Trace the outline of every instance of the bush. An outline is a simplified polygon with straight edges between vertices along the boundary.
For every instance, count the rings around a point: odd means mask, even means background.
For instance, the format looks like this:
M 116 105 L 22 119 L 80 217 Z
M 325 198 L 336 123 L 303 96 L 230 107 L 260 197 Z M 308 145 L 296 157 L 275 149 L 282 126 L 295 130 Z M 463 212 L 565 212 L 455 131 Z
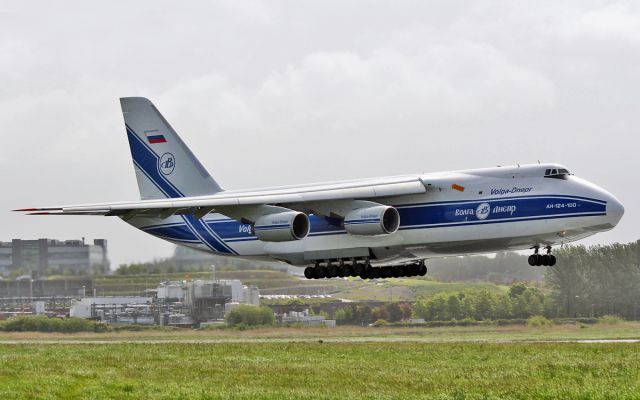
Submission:
M 259 307 L 247 305 L 241 305 L 229 312 L 225 318 L 227 325 L 231 327 L 242 327 L 240 328 L 265 325 L 274 325 L 275 319 L 273 312 L 269 307 Z
M 550 320 L 540 315 L 536 315 L 529 317 L 527 320 L 527 326 L 530 327 L 534 327 L 538 328 L 543 327 L 549 327 L 553 325 L 553 321 Z
M 81 332 L 107 332 L 108 326 L 100 322 L 73 317 L 64 319 L 55 318 L 51 318 L 44 316 L 18 316 L 9 318 L 5 321 L 0 322 L 0 331 L 15 332 L 62 332 L 66 333 Z
M 598 319 L 598 323 L 610 325 L 616 325 L 620 323 L 624 322 L 624 319 L 616 315 L 606 315 L 599 318 Z
M 380 327 L 385 326 L 389 324 L 386 320 L 383 319 L 379 319 L 374 322 L 373 322 L 372 326 L 376 327 Z

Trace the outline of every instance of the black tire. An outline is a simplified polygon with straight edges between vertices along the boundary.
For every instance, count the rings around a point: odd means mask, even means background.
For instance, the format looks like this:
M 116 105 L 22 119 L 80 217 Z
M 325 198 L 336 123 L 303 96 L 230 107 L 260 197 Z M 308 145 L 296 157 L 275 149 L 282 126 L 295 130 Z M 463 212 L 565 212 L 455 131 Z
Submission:
M 536 261 L 535 265 L 538 266 L 542 266 L 542 256 L 538 254 L 535 255 Z
M 545 254 L 545 255 L 542 256 L 542 265 L 545 266 L 549 266 L 551 261 L 550 260 L 550 256 Z
M 355 275 L 358 276 L 362 276 L 365 271 L 365 266 L 362 264 L 355 264 L 353 267 Z
M 338 267 L 334 265 L 332 265 L 327 267 L 327 278 L 334 278 L 338 276 Z
M 556 264 L 556 260 L 557 261 L 555 256 L 553 255 L 549 255 L 550 259 L 549 266 L 553 266 Z
M 322 266 L 319 266 L 315 268 L 315 279 L 321 279 L 327 277 L 327 271 L 326 267 Z
M 306 269 L 305 267 L 304 274 L 305 278 L 309 279 L 313 279 L 314 275 L 314 272 L 313 267 L 307 267 Z
M 419 275 L 420 265 L 421 264 L 413 264 L 408 267 L 408 272 L 407 276 L 410 277 L 414 277 Z
M 418 276 L 425 276 L 427 273 L 427 269 L 426 265 L 422 264 L 421 264 L 419 268 Z
M 341 268 L 344 270 L 344 276 L 347 277 L 354 276 L 353 273 L 353 268 L 349 265 L 345 265 Z
M 337 269 L 337 277 L 342 278 L 346 276 L 345 271 L 345 270 L 344 266 L 338 266 Z
M 536 255 L 530 255 L 528 258 L 528 264 L 531 266 L 535 266 L 536 264 Z

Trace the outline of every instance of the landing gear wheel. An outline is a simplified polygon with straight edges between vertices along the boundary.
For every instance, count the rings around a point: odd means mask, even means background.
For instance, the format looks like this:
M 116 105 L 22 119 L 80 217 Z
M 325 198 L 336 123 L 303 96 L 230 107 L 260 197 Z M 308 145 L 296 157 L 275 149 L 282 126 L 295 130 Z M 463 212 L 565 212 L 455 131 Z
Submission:
M 317 279 L 321 279 L 327 277 L 327 271 L 326 267 L 323 266 L 319 266 L 315 268 L 315 274 L 314 278 Z
M 312 279 L 314 276 L 314 271 L 313 267 L 307 267 L 306 269 L 305 267 L 304 274 L 305 278 L 310 279 Z
M 337 267 L 337 277 L 342 278 L 346 276 L 345 271 L 345 270 L 344 266 L 341 266 Z
M 344 272 L 344 276 L 347 277 L 353 276 L 354 273 L 353 270 L 352 266 L 348 265 L 344 265 L 343 268 Z
M 425 276 L 427 273 L 427 268 L 425 264 L 423 263 L 421 263 L 419 267 L 418 275 L 421 276 Z
M 528 264 L 531 266 L 535 266 L 537 261 L 537 255 L 533 254 L 535 255 L 530 255 L 528 258 Z
M 549 263 L 547 264 L 550 266 L 554 266 L 556 264 L 556 260 L 557 261 L 555 256 L 553 255 L 549 255 L 550 259 Z
M 338 276 L 338 267 L 334 265 L 331 265 L 327 267 L 327 271 L 326 276 L 328 278 L 334 278 Z
M 542 266 L 542 256 L 538 254 L 535 254 L 535 266 Z
M 544 255 L 542 255 L 542 265 L 545 266 L 549 266 L 551 261 L 549 260 L 551 259 L 550 255 L 546 254 Z

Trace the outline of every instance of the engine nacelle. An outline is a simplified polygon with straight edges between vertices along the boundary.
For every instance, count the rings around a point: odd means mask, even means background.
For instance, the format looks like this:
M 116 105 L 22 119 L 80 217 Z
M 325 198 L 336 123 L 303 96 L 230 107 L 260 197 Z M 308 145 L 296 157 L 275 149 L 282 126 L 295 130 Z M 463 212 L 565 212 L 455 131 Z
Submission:
M 308 234 L 310 230 L 310 224 L 308 216 L 304 213 L 292 211 L 287 212 L 268 214 L 257 219 L 254 225 L 255 234 L 259 240 L 269 242 L 281 242 L 299 240 L 304 239 Z
M 394 207 L 381 205 L 372 207 L 356 209 L 350 212 L 345 216 L 344 223 L 345 230 L 350 234 L 367 236 L 396 233 L 400 225 L 400 217 L 398 212 Z

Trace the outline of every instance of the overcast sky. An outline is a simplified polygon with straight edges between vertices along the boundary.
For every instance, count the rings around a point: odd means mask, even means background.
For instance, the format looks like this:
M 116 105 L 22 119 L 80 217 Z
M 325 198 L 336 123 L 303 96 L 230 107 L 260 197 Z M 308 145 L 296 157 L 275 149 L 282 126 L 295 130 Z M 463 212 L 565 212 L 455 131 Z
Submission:
M 3 2 L 0 11 L 0 152 L 0 241 L 15 238 L 108 238 L 112 265 L 170 255 L 174 246 L 133 229 L 115 217 L 28 217 L 9 213 L 10 208 L 138 199 L 138 193 L 118 98 L 125 96 L 145 96 L 152 100 L 218 181 L 229 189 L 537 162 L 557 162 L 619 196 L 627 211 L 618 228 L 583 241 L 587 244 L 637 240 L 640 157 L 640 3 L 595 1 L 325 1 L 238 1 L 187 2 L 156 1 L 49 1 Z

